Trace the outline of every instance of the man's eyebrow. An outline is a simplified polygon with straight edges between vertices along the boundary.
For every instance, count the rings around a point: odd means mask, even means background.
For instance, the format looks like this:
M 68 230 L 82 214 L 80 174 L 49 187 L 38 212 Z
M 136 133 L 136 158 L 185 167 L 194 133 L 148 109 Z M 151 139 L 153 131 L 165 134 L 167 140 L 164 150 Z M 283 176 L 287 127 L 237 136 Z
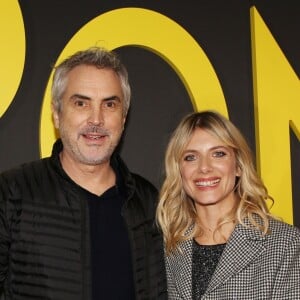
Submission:
M 103 99 L 103 101 L 107 101 L 116 100 L 120 102 L 121 100 L 118 96 L 114 95 L 115 96 L 108 97 Z
M 87 100 L 91 100 L 91 97 L 85 95 L 79 94 L 73 94 L 70 98 L 71 100 L 78 99 Z M 108 101 L 115 100 L 121 102 L 121 100 L 118 96 L 114 95 L 113 96 L 107 97 L 102 100 L 104 101 Z
M 74 99 L 91 100 L 91 98 L 87 96 L 80 94 L 74 94 L 69 98 L 73 100 Z

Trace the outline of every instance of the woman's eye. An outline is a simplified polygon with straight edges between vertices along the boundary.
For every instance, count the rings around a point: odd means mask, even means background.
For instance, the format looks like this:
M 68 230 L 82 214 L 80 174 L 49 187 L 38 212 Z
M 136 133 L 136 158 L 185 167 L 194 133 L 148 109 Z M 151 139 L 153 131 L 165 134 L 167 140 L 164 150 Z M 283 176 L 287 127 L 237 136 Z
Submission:
M 191 155 L 185 155 L 184 158 L 185 161 L 194 161 L 196 159 L 195 155 L 189 154 Z
M 226 155 L 227 154 L 223 151 L 217 151 L 213 153 L 213 156 L 216 157 L 222 157 Z

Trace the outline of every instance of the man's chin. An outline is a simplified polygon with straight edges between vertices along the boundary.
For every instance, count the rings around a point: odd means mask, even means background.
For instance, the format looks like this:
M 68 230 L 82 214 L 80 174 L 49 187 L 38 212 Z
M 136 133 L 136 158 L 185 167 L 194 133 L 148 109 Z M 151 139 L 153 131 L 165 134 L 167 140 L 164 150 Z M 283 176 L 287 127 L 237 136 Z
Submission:
M 86 165 L 94 166 L 102 164 L 109 162 L 109 159 L 105 158 L 86 158 L 82 160 L 81 159 L 81 163 L 85 164 Z
M 88 165 L 94 166 L 92 165 L 98 165 L 102 164 L 107 163 L 110 161 L 110 154 L 105 155 L 101 155 L 97 154 L 99 155 L 83 155 L 81 158 L 81 163 Z
M 113 152 L 111 147 L 82 147 L 78 152 L 78 158 L 80 159 L 81 163 L 88 165 L 97 165 L 106 163 L 110 161 L 110 158 Z

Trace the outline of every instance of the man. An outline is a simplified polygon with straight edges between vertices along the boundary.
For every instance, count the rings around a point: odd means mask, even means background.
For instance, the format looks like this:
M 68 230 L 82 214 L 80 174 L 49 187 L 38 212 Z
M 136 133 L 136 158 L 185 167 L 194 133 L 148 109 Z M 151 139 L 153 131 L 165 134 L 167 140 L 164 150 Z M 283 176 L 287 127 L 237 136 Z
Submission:
M 53 299 L 57 300 L 96 299 L 112 300 L 123 299 L 166 299 L 165 275 L 162 240 L 154 224 L 154 216 L 157 191 L 150 183 L 141 177 L 130 172 L 115 151 L 123 131 L 130 100 L 130 89 L 126 70 L 114 53 L 101 48 L 93 48 L 76 53 L 64 61 L 55 69 L 52 88 L 52 107 L 54 123 L 61 136 L 54 145 L 51 157 L 23 165 L 16 169 L 3 173 L 0 178 L 0 281 L 7 299 Z

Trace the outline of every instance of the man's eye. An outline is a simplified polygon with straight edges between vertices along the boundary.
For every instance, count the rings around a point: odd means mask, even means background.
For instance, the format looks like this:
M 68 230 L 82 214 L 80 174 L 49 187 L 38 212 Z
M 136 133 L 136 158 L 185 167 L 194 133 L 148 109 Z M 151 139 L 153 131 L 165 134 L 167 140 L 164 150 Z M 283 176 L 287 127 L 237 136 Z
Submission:
M 113 108 L 117 105 L 113 102 L 107 102 L 106 105 L 106 107 L 111 108 Z
M 102 104 L 103 109 L 104 109 L 108 110 L 113 111 L 117 110 L 120 105 L 119 102 L 115 101 L 106 101 Z
M 75 105 L 79 107 L 83 107 L 87 105 L 86 104 L 85 102 L 81 100 L 77 100 L 76 102 L 75 100 Z
M 213 153 L 213 156 L 216 157 L 222 157 L 226 155 L 227 154 L 223 151 L 217 151 Z
M 191 154 L 187 155 L 184 156 L 184 161 L 194 161 L 196 159 L 195 155 Z

